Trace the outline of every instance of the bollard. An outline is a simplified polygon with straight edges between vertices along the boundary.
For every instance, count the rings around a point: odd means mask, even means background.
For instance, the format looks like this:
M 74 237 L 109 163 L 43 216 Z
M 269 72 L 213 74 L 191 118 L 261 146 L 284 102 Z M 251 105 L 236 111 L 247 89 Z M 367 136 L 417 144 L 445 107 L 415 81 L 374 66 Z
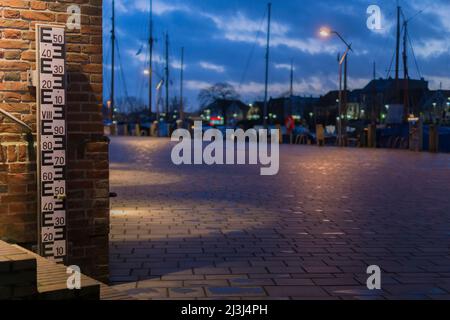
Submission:
M 153 122 L 151 126 L 150 132 L 150 136 L 153 137 L 157 137 L 157 123 L 155 122 Z
M 439 152 L 439 128 L 437 125 L 433 124 L 431 124 L 429 128 L 429 152 L 435 153 Z
M 370 148 L 376 148 L 376 125 L 372 124 L 368 126 L 367 131 L 367 147 Z
M 281 126 L 282 125 L 278 124 L 276 126 L 277 131 L 278 129 L 279 135 L 279 144 L 282 144 L 283 142 L 283 137 L 282 133 Z
M 140 127 L 139 123 L 138 125 L 137 123 L 135 126 L 135 135 L 139 137 L 140 135 L 141 137 Z
M 421 119 L 420 119 L 416 121 L 410 121 L 409 126 L 409 150 L 419 152 L 423 151 L 423 124 Z
M 360 131 L 359 138 L 359 147 L 361 148 L 365 148 L 366 146 L 366 130 L 364 127 L 364 129 Z
M 104 129 L 104 135 L 107 136 L 111 136 L 111 130 L 110 126 L 106 126 L 105 124 Z
M 128 136 L 128 125 L 126 124 L 124 124 L 124 130 L 123 128 L 124 136 Z
M 316 127 L 316 135 L 317 145 L 320 147 L 325 145 L 325 133 L 324 126 L 321 124 L 317 124 Z
M 118 134 L 117 125 L 118 124 L 114 123 L 110 126 L 110 132 L 111 136 L 117 136 Z

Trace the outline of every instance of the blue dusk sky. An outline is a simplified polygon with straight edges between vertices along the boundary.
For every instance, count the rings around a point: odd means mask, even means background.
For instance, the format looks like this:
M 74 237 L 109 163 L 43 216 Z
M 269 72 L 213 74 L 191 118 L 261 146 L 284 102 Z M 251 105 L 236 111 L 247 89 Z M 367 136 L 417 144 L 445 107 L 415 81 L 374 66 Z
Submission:
M 272 0 L 272 28 L 269 95 L 275 97 L 289 90 L 290 64 L 293 59 L 295 68 L 294 83 L 295 94 L 317 96 L 337 88 L 338 72 L 337 55 L 345 50 L 345 46 L 337 37 L 321 38 L 318 32 L 323 25 L 340 32 L 347 41 L 352 43 L 354 51 L 349 58 L 349 88 L 353 89 L 363 87 L 373 76 L 373 61 L 377 66 L 377 77 L 386 77 L 395 49 L 396 0 Z M 259 0 L 153 0 L 155 41 L 154 57 L 154 87 L 164 72 L 164 33 L 168 31 L 170 38 L 170 80 L 171 96 L 179 95 L 181 47 L 185 47 L 184 89 L 190 111 L 197 108 L 198 91 L 217 82 L 227 82 L 233 85 L 245 102 L 261 99 L 264 91 L 265 43 L 267 20 L 267 1 Z M 415 16 L 409 23 L 410 41 L 414 50 L 409 49 L 409 68 L 411 78 L 423 77 L 430 82 L 430 88 L 439 89 L 441 82 L 443 87 L 450 90 L 450 0 L 399 0 L 406 18 Z M 119 68 L 119 54 L 122 68 L 116 72 L 117 98 L 125 96 L 124 81 L 128 96 L 141 99 L 147 104 L 148 79 L 144 72 L 148 67 L 148 34 L 149 0 L 116 0 L 116 32 L 119 46 L 116 68 Z M 104 53 L 105 97 L 109 97 L 111 72 L 111 47 L 110 40 L 112 0 L 104 0 Z M 382 13 L 382 30 L 372 31 L 366 26 L 368 5 L 378 4 Z

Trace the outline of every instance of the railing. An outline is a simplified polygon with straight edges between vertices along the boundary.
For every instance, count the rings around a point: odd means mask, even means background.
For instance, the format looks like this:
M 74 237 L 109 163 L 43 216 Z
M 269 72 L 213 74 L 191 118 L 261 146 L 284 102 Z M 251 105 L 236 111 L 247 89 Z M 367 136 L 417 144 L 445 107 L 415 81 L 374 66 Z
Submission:
M 0 108 L 0 114 L 1 114 L 14 122 L 24 129 L 25 132 L 26 130 L 26 133 L 32 133 L 32 128 L 29 126 L 24 122 L 18 119 L 14 116 L 8 112 Z

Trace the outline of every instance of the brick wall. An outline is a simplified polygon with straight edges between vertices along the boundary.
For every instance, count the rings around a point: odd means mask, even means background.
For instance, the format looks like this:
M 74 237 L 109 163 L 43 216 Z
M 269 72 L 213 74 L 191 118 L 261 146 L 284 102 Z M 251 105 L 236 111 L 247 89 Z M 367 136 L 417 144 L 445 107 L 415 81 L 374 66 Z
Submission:
M 68 17 L 66 11 L 68 6 L 75 4 L 81 6 L 81 30 L 66 31 L 67 43 L 68 81 L 67 105 L 68 147 L 68 179 L 67 183 L 69 263 L 79 265 L 84 273 L 102 280 L 107 280 L 108 269 L 109 198 L 108 153 L 108 142 L 104 139 L 101 110 L 102 96 L 102 0 L 27 1 L 23 0 L 0 0 L 0 107 L 16 116 L 32 127 L 35 133 L 36 120 L 35 90 L 27 87 L 27 70 L 35 68 L 35 23 L 65 24 Z M 35 134 L 31 139 L 22 133 L 20 128 L 11 121 L 0 116 L 0 239 L 4 239 L 30 247 L 36 243 L 37 236 L 36 189 Z

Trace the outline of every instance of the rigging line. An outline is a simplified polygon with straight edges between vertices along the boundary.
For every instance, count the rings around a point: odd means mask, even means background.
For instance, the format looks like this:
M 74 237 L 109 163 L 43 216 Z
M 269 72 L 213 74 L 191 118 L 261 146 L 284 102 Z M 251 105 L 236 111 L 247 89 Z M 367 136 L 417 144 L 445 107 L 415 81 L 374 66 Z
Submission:
M 158 50 L 157 51 L 158 46 L 156 45 L 154 45 L 153 52 L 153 63 L 152 74 L 157 76 L 159 79 L 159 80 L 163 79 L 163 75 L 162 77 L 163 72 L 160 71 L 158 72 L 157 68 L 160 68 L 164 63 L 164 62 L 161 57 L 157 52 Z M 154 40 L 155 44 L 160 43 L 154 37 Z M 149 54 L 149 49 L 147 45 L 147 50 L 146 54 Z M 164 50 L 159 50 L 159 52 L 164 52 Z M 149 66 L 149 63 L 146 64 Z M 164 44 L 159 44 L 162 45 Z
M 416 58 L 414 47 L 411 39 L 409 35 L 409 32 L 407 35 L 412 52 L 415 63 L 416 68 L 419 75 L 419 78 L 422 78 L 421 72 L 419 67 L 418 62 Z
M 393 62 L 394 64 L 395 54 L 396 56 L 395 50 L 392 56 L 389 68 L 387 71 L 386 78 L 389 78 L 391 74 L 392 70 Z
M 145 54 L 143 64 L 144 69 L 148 68 L 149 71 L 150 69 L 150 63 L 148 58 L 150 49 L 148 43 L 148 38 L 150 37 L 149 30 L 149 25 L 150 21 L 148 19 L 144 19 L 144 23 L 141 24 L 140 37 L 139 41 L 140 43 L 140 48 L 138 52 L 139 52 L 140 54 L 145 47 Z M 143 96 L 143 92 L 145 80 L 145 78 L 143 74 L 139 73 L 140 75 L 139 88 L 137 92 L 136 101 L 137 104 L 145 102 L 144 101 Z M 149 6 L 148 5 L 148 10 L 150 10 Z M 132 111 L 134 112 L 134 106 Z
M 394 58 L 395 58 L 396 54 L 395 49 L 393 55 L 391 62 L 389 69 L 388 68 L 387 78 L 389 77 L 392 71 L 392 67 Z M 402 34 L 405 28 L 403 23 L 401 29 L 400 34 Z M 399 70 L 400 72 L 400 69 Z
M 146 79 L 142 79 L 143 77 L 143 75 L 141 75 L 141 79 L 139 88 L 138 93 L 139 91 L 138 96 L 139 100 L 141 101 L 145 100 L 143 98 L 143 94 L 144 84 Z M 149 56 L 149 52 L 147 50 L 145 53 L 145 61 L 147 61 Z
M 396 7 L 395 9 L 391 9 L 385 16 L 385 20 L 388 21 L 396 14 Z M 391 72 L 392 67 L 393 63 L 393 60 L 395 56 L 395 49 L 393 55 L 390 65 L 388 70 L 387 68 L 387 78 Z M 379 60 L 380 56 L 380 51 L 377 51 L 376 55 L 375 53 L 375 61 L 378 63 L 380 59 Z M 381 72 L 377 72 L 377 74 L 381 74 Z M 384 52 L 383 49 L 381 52 Z M 384 53 L 383 56 L 384 58 Z
M 122 77 L 123 87 L 126 100 L 130 107 L 132 107 L 132 103 L 130 102 L 130 98 L 128 94 L 128 91 L 125 80 L 123 68 L 122 61 L 120 53 L 120 46 L 118 45 L 118 41 L 116 41 L 116 45 L 118 53 L 119 67 L 120 74 Z
M 389 67 L 386 72 L 387 72 L 386 77 L 387 79 L 391 74 L 392 70 L 393 62 L 395 58 L 395 51 L 394 49 L 391 61 Z M 388 15 L 386 15 L 387 19 L 385 20 L 389 20 L 389 18 L 396 16 L 397 8 L 399 5 L 399 1 L 397 0 L 396 7 L 390 11 Z M 378 60 L 377 58 L 376 60 Z
M 106 95 L 107 93 L 106 98 L 108 101 L 111 93 L 109 88 L 107 87 L 109 86 L 104 86 L 104 87 L 106 91 Z M 105 81 L 108 80 L 110 79 L 105 79 Z
M 142 33 L 141 34 L 145 36 L 143 41 L 148 41 L 149 37 L 150 39 L 149 28 L 150 21 L 149 19 L 145 19 L 145 21 L 142 25 L 142 30 L 141 28 Z M 149 10 L 148 14 L 150 11 L 150 7 L 147 9 Z M 149 7 L 150 5 L 150 3 L 149 2 Z
M 104 87 L 106 91 L 106 99 L 109 100 L 110 98 L 111 93 L 110 90 L 109 86 L 105 85 Z M 110 83 L 110 78 L 108 78 L 105 74 L 105 81 L 106 83 Z
M 256 34 L 254 42 L 250 51 L 250 53 L 248 59 L 247 59 L 243 74 L 242 75 L 238 88 L 241 88 L 246 77 L 251 61 L 252 58 L 259 38 L 262 32 L 263 24 L 267 15 L 267 8 L 265 11 L 258 30 Z
M 106 55 L 103 55 L 103 59 L 102 59 L 105 63 L 106 65 L 106 60 L 110 58 L 109 55 L 110 55 L 110 51 L 111 47 L 110 49 L 110 40 L 108 37 L 108 40 L 103 42 L 106 42 L 106 46 L 105 47 L 106 51 Z
M 149 25 L 150 21 L 147 20 L 149 19 L 144 19 L 144 22 L 140 24 L 141 29 L 140 30 L 139 34 L 136 35 L 141 36 L 137 38 L 139 39 L 138 42 L 146 44 L 147 43 L 150 36 L 148 32 L 149 30 Z M 150 10 L 148 5 L 146 9 Z
M 411 17 L 407 20 L 408 23 L 424 12 L 424 9 L 423 9 L 419 11 L 413 16 Z
M 110 83 L 110 77 L 108 77 L 109 73 L 104 70 L 103 74 L 104 72 L 105 83 Z M 106 56 L 104 56 L 105 60 L 110 54 L 110 46 L 108 45 L 107 47 Z M 110 98 L 110 94 L 111 94 L 109 86 L 103 86 L 106 87 L 108 100 Z M 106 65 L 108 64 L 104 62 L 104 65 Z

